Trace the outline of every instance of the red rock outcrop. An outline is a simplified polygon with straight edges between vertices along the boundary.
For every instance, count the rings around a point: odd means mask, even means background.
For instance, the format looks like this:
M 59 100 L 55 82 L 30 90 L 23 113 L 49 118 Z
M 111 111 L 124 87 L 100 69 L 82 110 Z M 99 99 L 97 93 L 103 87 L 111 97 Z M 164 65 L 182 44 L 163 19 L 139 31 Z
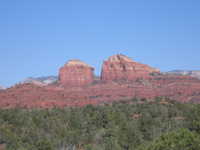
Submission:
M 101 74 L 101 79 L 105 81 L 112 80 L 122 80 L 120 79 L 127 80 L 134 80 L 138 78 L 145 78 L 149 77 L 149 74 L 152 73 L 159 73 L 159 70 L 151 67 L 147 65 L 138 63 L 133 61 L 133 60 L 126 56 L 119 54 L 121 55 L 116 55 L 109 57 L 110 58 L 106 61 L 104 61 Z
M 36 108 L 40 107 L 44 108 L 61 107 L 76 107 L 88 105 L 88 104 L 97 105 L 104 103 L 110 103 L 114 101 L 125 100 L 133 98 L 144 98 L 151 99 L 157 97 L 164 97 L 183 102 L 191 102 L 200 103 L 200 80 L 189 76 L 177 75 L 159 74 L 159 71 L 146 65 L 140 64 L 133 61 L 128 57 L 121 55 L 116 55 L 109 58 L 109 60 L 104 63 L 102 75 L 102 79 L 107 81 L 112 79 L 112 82 L 101 82 L 98 78 L 94 80 L 93 72 L 93 68 L 82 62 L 77 60 L 73 60 L 64 65 L 60 70 L 58 83 L 41 86 L 36 84 L 30 83 L 19 84 L 4 90 L 0 90 L 0 108 L 13 108 L 17 107 L 30 108 Z M 154 76 L 150 76 L 149 73 L 155 73 Z M 90 85 L 91 86 L 85 86 L 83 85 Z M 119 80 L 121 79 L 127 79 L 125 80 Z
M 59 81 L 61 85 L 66 86 L 82 86 L 87 85 L 93 82 L 94 78 L 93 69 L 94 71 L 94 69 L 85 63 L 79 60 L 69 60 L 64 66 L 60 68 L 59 75 Z
M 0 91 L 0 108 L 13 108 L 17 107 L 28 108 L 36 108 L 41 107 L 41 108 L 64 107 L 76 107 L 88 105 L 88 104 L 97 105 L 104 103 L 111 103 L 114 101 L 125 100 L 133 98 L 144 98 L 151 99 L 157 97 L 165 97 L 182 102 L 191 102 L 200 103 L 200 80 L 191 77 L 183 76 L 159 75 L 149 79 L 142 79 L 134 81 L 124 82 L 123 81 L 117 82 L 106 82 L 94 84 L 90 86 L 78 87 L 62 87 L 58 85 L 54 84 L 46 86 L 38 86 L 30 83 L 24 84 L 20 84 L 2 91 Z

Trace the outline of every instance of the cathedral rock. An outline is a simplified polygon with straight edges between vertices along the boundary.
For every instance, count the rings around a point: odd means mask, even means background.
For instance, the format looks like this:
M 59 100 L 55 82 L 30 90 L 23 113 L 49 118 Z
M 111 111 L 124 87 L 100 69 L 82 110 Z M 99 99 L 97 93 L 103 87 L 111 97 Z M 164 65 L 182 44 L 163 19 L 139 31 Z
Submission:
M 93 70 L 95 70 L 92 67 L 85 63 L 79 60 L 69 60 L 64 66 L 60 68 L 59 73 L 59 83 L 64 86 L 83 86 L 88 85 L 93 82 L 94 78 Z
M 159 73 L 160 71 L 147 65 L 138 63 L 134 61 L 130 58 L 124 55 L 121 54 L 110 56 L 108 60 L 104 61 L 102 68 L 101 76 L 101 80 L 105 81 L 112 80 L 134 80 L 138 78 L 148 78 L 151 73 Z

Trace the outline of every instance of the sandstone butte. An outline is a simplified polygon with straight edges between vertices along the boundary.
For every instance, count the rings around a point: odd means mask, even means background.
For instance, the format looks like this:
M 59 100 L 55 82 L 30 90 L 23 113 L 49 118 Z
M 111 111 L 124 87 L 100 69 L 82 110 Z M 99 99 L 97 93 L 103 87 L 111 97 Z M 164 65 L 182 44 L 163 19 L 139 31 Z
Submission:
M 61 85 L 66 86 L 83 86 L 92 83 L 94 79 L 93 68 L 87 64 L 79 60 L 69 60 L 64 66 L 60 68 L 59 73 L 59 81 Z
M 124 55 L 116 55 L 109 57 L 109 59 L 103 63 L 102 71 L 101 75 L 101 79 L 105 81 L 116 80 L 135 80 L 139 78 L 146 78 L 150 77 L 150 74 L 153 73 L 159 73 L 160 71 L 147 65 L 142 64 L 135 62 L 130 58 Z
M 183 102 L 193 102 L 200 103 L 200 80 L 189 76 L 177 75 L 167 75 L 161 74 L 158 70 L 146 65 L 135 62 L 131 59 L 123 55 L 114 55 L 103 63 L 102 72 L 100 79 L 94 79 L 93 68 L 85 63 L 78 60 L 73 60 L 66 63 L 59 71 L 59 81 L 56 83 L 44 86 L 37 85 L 28 83 L 24 84 L 18 84 L 10 88 L 4 90 L 0 90 L 0 108 L 7 108 L 20 107 L 25 108 L 36 108 L 69 107 L 77 107 L 84 106 L 88 104 L 97 105 L 105 103 L 109 103 L 120 100 L 125 100 L 136 97 L 139 98 L 146 98 L 151 99 L 157 97 L 167 97 L 171 99 Z

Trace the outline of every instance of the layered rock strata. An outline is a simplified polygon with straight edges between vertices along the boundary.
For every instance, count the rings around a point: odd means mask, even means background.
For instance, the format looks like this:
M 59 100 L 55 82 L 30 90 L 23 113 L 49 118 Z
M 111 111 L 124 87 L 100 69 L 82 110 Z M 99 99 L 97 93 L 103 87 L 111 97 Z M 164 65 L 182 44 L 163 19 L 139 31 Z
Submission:
M 199 79 L 188 76 L 169 74 L 160 74 L 159 70 L 153 68 L 133 61 L 132 59 L 123 55 L 114 55 L 104 62 L 102 70 L 101 81 L 99 78 L 95 78 L 93 74 L 93 68 L 85 63 L 78 60 L 72 60 L 67 62 L 59 71 L 59 79 L 56 83 L 43 86 L 37 85 L 39 84 L 27 83 L 19 84 L 4 90 L 0 90 L 0 108 L 13 108 L 17 107 L 28 108 L 36 108 L 40 107 L 44 108 L 59 107 L 84 106 L 89 104 L 96 105 L 100 105 L 106 103 L 112 103 L 113 101 L 124 100 L 135 98 L 143 98 L 152 99 L 156 97 L 165 97 L 182 102 L 191 102 L 200 103 L 200 81 Z M 104 81 L 113 81 L 111 82 L 101 82 Z
M 89 84 L 93 82 L 94 78 L 93 70 L 95 70 L 92 67 L 85 63 L 79 60 L 69 60 L 64 66 L 60 68 L 59 73 L 59 83 L 64 86 L 84 86 Z
M 102 68 L 101 76 L 101 80 L 105 81 L 112 80 L 134 80 L 138 78 L 147 78 L 152 73 L 159 73 L 159 70 L 151 67 L 147 65 L 138 63 L 134 61 L 130 58 L 124 55 L 123 55 L 119 54 L 121 55 L 116 55 L 109 57 L 109 59 L 105 61 L 104 62 Z

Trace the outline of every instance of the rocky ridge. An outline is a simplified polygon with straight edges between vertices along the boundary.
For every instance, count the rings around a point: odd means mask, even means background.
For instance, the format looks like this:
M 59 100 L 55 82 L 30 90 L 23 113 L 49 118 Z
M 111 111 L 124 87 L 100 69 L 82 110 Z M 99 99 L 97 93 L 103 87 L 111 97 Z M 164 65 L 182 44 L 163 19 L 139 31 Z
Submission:
M 159 73 L 161 72 L 157 69 L 150 67 L 150 66 L 135 62 L 130 58 L 124 55 L 115 55 L 110 57 L 109 58 L 109 59 L 105 61 L 104 61 L 101 74 L 101 79 L 105 81 L 116 80 L 135 80 L 139 78 L 146 78 L 150 77 L 150 74 L 153 73 Z
M 183 102 L 193 102 L 200 103 L 200 80 L 187 75 L 165 74 L 161 74 L 158 70 L 146 65 L 135 62 L 127 56 L 121 55 L 113 55 L 103 64 L 101 78 L 95 78 L 93 74 L 93 68 L 82 61 L 76 60 L 68 61 L 59 71 L 59 78 L 57 83 L 42 86 L 30 83 L 19 84 L 0 92 L 0 107 L 8 108 L 19 107 L 27 108 L 40 107 L 45 108 L 54 107 L 83 106 L 88 104 L 97 105 L 105 103 L 110 103 L 119 100 L 124 100 L 136 97 L 139 98 L 146 98 L 151 99 L 157 97 L 166 97 Z
M 55 83 L 56 81 L 57 83 L 58 77 L 56 76 L 47 76 L 43 77 L 39 77 L 33 78 L 35 77 L 30 77 L 21 82 L 21 84 L 26 83 L 30 83 L 42 86 L 44 86 Z
M 165 74 L 169 74 L 180 75 L 185 75 L 193 77 L 200 79 L 200 70 L 173 70 L 171 71 L 165 72 Z

